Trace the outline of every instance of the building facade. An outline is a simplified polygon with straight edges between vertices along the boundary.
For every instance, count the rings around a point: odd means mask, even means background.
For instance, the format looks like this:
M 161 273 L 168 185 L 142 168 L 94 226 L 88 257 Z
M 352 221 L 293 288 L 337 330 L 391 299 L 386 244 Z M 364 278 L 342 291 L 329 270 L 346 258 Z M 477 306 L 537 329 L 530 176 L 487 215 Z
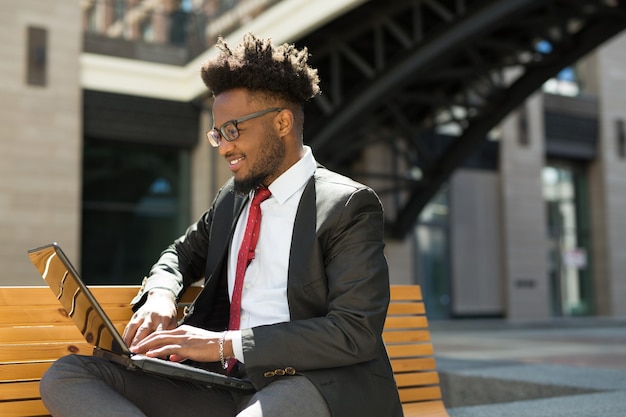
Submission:
M 224 2 L 25 0 L 0 4 L 3 39 L 11 39 L 0 47 L 3 81 L 0 87 L 0 138 L 3 150 L 0 154 L 0 232 L 5 238 L 0 246 L 1 285 L 36 285 L 42 283 L 25 254 L 28 248 L 54 241 L 59 242 L 87 279 L 93 284 L 138 283 L 161 250 L 207 208 L 217 189 L 230 176 L 225 165 L 203 138 L 210 125 L 211 101 L 204 94 L 160 95 L 159 90 L 176 89 L 159 78 L 192 60 L 217 24 L 207 25 L 198 18 L 210 16 L 221 25 L 240 25 L 260 15 L 273 2 L 243 1 L 245 13 Z M 420 283 L 425 291 L 429 315 L 434 318 L 501 317 L 512 319 L 542 319 L 558 316 L 626 316 L 626 267 L 626 175 L 626 71 L 619 65 L 626 60 L 626 36 L 620 36 L 599 48 L 535 94 L 502 122 L 478 154 L 457 170 L 436 198 L 425 208 L 408 239 L 386 242 L 392 283 Z M 103 56 L 111 57 L 105 68 L 135 71 L 155 88 L 118 90 L 96 83 L 90 66 Z M 176 14 L 201 9 L 205 14 Z

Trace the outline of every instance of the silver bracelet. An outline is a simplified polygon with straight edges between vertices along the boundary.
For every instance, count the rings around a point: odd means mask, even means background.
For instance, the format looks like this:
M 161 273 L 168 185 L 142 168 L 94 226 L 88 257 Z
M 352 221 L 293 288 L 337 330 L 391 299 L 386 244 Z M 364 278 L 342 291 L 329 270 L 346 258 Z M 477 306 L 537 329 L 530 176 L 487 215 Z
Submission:
M 218 343 L 219 347 L 219 356 L 221 364 L 224 370 L 228 368 L 228 364 L 225 359 L 224 354 L 224 343 L 227 332 L 223 332 L 220 338 Z

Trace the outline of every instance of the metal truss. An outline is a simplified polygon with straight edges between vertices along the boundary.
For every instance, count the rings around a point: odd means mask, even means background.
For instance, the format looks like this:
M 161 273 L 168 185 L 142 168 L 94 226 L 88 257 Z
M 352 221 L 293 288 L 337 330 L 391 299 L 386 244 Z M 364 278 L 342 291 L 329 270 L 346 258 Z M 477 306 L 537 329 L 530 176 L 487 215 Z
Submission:
M 305 136 L 321 163 L 372 184 L 384 200 L 388 232 L 393 237 L 402 238 L 410 231 L 419 213 L 466 157 L 479 147 L 493 128 L 547 80 L 626 27 L 626 0 L 372 0 L 297 41 L 310 49 L 312 65 L 319 69 L 323 93 L 307 109 Z M 376 163 L 364 163 L 373 152 Z

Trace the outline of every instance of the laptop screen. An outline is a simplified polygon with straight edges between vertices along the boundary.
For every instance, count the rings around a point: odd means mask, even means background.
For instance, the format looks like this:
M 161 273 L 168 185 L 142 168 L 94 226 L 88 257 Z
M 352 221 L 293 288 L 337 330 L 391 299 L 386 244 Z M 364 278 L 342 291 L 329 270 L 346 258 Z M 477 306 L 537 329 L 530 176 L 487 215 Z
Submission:
M 28 256 L 72 320 L 81 332 L 88 343 L 109 351 L 126 355 L 130 353 L 119 334 L 91 293 L 83 282 L 79 279 L 78 274 L 58 245 L 53 243 L 40 248 L 29 250 Z

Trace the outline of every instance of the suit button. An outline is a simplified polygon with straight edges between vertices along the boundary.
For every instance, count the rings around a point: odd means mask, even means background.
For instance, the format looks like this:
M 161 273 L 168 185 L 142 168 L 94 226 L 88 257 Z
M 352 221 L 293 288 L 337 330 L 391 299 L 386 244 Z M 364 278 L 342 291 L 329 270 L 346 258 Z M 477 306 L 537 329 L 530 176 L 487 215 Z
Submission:
M 285 374 L 285 370 L 281 369 L 276 369 L 274 372 L 275 375 L 278 376 L 284 376 Z
M 266 378 L 270 378 L 275 376 L 275 372 L 271 371 L 268 371 L 263 374 L 263 376 Z
M 287 375 L 295 375 L 296 373 L 296 372 L 295 368 L 291 367 L 288 367 L 284 370 Z

